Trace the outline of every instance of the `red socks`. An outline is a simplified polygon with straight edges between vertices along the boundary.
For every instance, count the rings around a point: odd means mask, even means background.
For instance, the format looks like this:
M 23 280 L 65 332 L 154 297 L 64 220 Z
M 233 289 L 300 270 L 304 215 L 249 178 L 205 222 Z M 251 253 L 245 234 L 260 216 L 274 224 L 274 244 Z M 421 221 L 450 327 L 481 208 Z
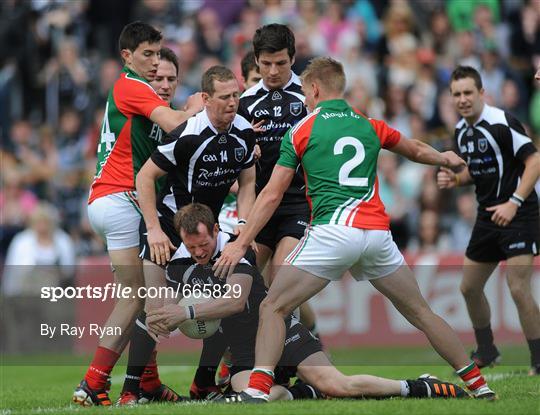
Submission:
M 487 384 L 478 367 L 473 361 L 469 365 L 457 371 L 456 372 L 466 384 L 468 389 L 472 392 L 477 390 L 482 387 L 487 386 Z
M 90 388 L 97 390 L 105 389 L 109 377 L 112 370 L 120 356 L 121 355 L 109 349 L 99 346 L 97 350 L 84 378 L 87 382 Z
M 148 364 L 147 364 L 141 377 L 140 385 L 142 389 L 146 392 L 151 392 L 157 389 L 162 384 L 159 378 L 159 374 L 157 366 L 157 362 L 156 358 L 157 352 L 155 349 L 152 354 Z
M 255 389 L 267 395 L 270 395 L 270 390 L 273 384 L 274 380 L 273 372 L 269 370 L 254 368 L 251 373 L 248 385 L 248 389 Z

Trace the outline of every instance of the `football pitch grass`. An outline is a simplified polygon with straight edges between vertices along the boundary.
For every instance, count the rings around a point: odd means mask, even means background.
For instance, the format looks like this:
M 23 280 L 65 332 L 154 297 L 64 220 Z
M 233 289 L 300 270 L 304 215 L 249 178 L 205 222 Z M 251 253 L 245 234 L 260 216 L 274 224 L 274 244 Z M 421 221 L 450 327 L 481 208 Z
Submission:
M 0 377 L 0 415 L 17 414 L 125 414 L 203 414 L 207 415 L 266 414 L 294 415 L 311 414 L 406 415 L 429 414 L 469 414 L 473 415 L 488 414 L 540 414 L 540 377 L 527 376 L 529 356 L 526 346 L 509 346 L 500 348 L 505 362 L 495 368 L 483 369 L 489 383 L 499 396 L 499 400 L 495 402 L 478 401 L 472 400 L 412 399 L 396 398 L 380 400 L 337 400 L 280 402 L 263 405 L 233 405 L 196 403 L 143 405 L 129 408 L 84 408 L 70 404 L 71 393 L 84 374 L 90 357 L 52 356 L 46 360 L 50 363 L 45 366 L 43 356 L 20 359 L 3 356 Z M 361 348 L 331 351 L 332 360 L 346 374 L 362 373 L 398 379 L 415 378 L 426 372 L 445 380 L 460 383 L 451 371 L 431 349 L 420 347 L 394 347 L 390 348 Z M 159 358 L 162 381 L 172 387 L 181 394 L 187 395 L 195 370 L 193 366 L 177 365 L 180 355 L 162 354 Z M 123 380 L 126 361 L 122 360 L 113 373 L 111 399 L 116 400 Z M 196 355 L 183 355 L 182 361 L 194 360 Z

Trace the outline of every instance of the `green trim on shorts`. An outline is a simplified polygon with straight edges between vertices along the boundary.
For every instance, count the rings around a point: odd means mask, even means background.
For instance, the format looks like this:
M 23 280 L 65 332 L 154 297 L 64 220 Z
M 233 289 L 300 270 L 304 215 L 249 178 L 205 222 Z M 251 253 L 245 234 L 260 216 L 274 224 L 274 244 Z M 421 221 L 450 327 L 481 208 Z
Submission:
M 133 195 L 132 192 L 125 191 L 124 194 L 127 198 L 128 200 L 138 213 L 141 217 L 143 216 L 140 208 L 136 202 L 136 200 Z
M 297 257 L 301 254 L 305 247 L 310 236 L 310 233 L 312 229 L 309 225 L 306 229 L 306 234 L 304 238 L 303 237 L 304 240 L 299 249 L 294 249 L 299 251 L 296 253 L 292 252 L 292 257 L 290 261 L 289 261 L 291 265 L 295 265 L 293 263 Z

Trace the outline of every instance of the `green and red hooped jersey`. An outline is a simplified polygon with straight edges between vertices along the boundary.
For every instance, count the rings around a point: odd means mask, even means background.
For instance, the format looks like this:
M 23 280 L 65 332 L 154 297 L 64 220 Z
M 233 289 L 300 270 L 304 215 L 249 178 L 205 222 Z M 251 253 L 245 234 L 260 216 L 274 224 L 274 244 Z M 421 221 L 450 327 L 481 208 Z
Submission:
M 167 102 L 161 99 L 146 80 L 125 66 L 119 78 L 115 83 L 109 94 L 105 110 L 97 153 L 97 159 L 96 173 L 90 190 L 89 203 L 98 198 L 114 193 L 135 190 L 135 176 L 161 141 L 162 131 L 160 127 L 152 122 L 149 118 L 154 109 L 160 106 L 168 106 Z
M 303 167 L 306 185 L 306 194 L 311 210 L 311 224 L 336 224 L 365 229 L 388 230 L 390 220 L 379 196 L 377 174 L 377 161 L 380 148 L 390 148 L 399 142 L 401 134 L 387 125 L 384 121 L 370 119 L 348 105 L 344 99 L 322 101 L 314 111 L 287 132 L 282 141 L 278 164 L 295 170 L 300 162 Z

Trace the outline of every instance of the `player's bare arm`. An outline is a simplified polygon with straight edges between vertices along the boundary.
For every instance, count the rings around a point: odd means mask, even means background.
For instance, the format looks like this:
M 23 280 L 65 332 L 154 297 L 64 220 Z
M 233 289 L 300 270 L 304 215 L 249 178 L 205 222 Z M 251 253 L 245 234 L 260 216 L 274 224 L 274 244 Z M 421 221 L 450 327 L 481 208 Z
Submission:
M 220 257 L 212 267 L 216 276 L 223 279 L 230 275 L 235 266 L 245 254 L 247 248 L 251 242 L 266 224 L 279 205 L 294 176 L 295 170 L 284 166 L 276 165 L 269 181 L 257 198 L 250 214 L 247 219 L 247 223 L 236 241 L 227 244 L 224 248 Z
M 442 166 L 440 170 L 437 174 L 437 183 L 440 189 L 450 189 L 455 187 L 464 186 L 472 184 L 472 178 L 468 169 L 469 168 L 465 168 L 457 174 L 450 169 Z
M 154 109 L 150 115 L 150 120 L 158 124 L 167 134 L 179 125 L 186 121 L 191 117 L 201 111 L 204 107 L 201 93 L 196 93 L 189 97 L 183 111 L 175 110 L 167 106 L 160 106 Z
M 171 249 L 175 250 L 175 247 L 161 228 L 156 208 L 156 200 L 155 181 L 167 173 L 161 169 L 150 159 L 143 165 L 136 178 L 136 186 L 139 202 L 148 233 L 147 238 L 150 249 L 151 260 L 156 262 L 159 265 L 165 265 L 170 259 L 170 253 Z
M 215 298 L 207 302 L 193 305 L 196 318 L 202 320 L 209 320 L 225 318 L 241 312 L 244 308 L 250 292 L 252 283 L 252 277 L 247 274 L 233 274 L 227 280 L 227 284 L 238 287 L 239 296 L 223 297 Z M 180 324 L 189 318 L 185 308 L 177 304 L 169 304 L 156 310 L 149 312 L 146 321 L 147 327 L 155 334 L 168 337 L 170 331 L 173 331 Z
M 528 157 L 524 162 L 525 166 L 520 182 L 514 194 L 518 199 L 516 200 L 512 198 L 504 203 L 486 208 L 487 211 L 492 212 L 491 220 L 496 224 L 503 227 L 508 226 L 515 216 L 520 205 L 519 204 L 520 199 L 525 200 L 532 191 L 536 183 L 540 177 L 540 152 L 535 152 Z
M 424 164 L 445 167 L 457 170 L 467 167 L 466 162 L 453 151 L 440 152 L 423 142 L 415 139 L 408 139 L 402 135 L 398 143 L 388 150 L 401 155 L 412 161 Z
M 256 198 L 255 190 L 256 172 L 254 165 L 249 168 L 242 170 L 238 178 L 237 204 L 238 216 L 240 218 L 247 218 L 247 217 L 253 206 Z M 239 233 L 239 226 L 243 227 L 245 225 L 239 225 L 236 231 Z

